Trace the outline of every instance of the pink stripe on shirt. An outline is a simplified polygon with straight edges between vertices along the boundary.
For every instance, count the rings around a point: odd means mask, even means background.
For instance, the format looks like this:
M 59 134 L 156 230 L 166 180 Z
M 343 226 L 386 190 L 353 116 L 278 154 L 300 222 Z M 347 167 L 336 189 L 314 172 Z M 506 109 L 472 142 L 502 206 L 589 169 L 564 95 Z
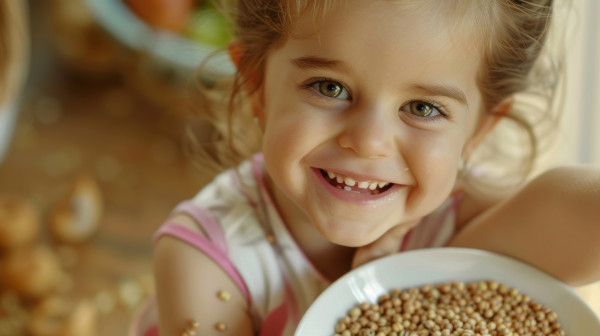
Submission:
M 275 309 L 268 314 L 264 320 L 261 327 L 259 336 L 281 336 L 285 329 L 286 325 L 288 321 L 288 314 L 287 305 L 285 301 Z
M 171 216 L 182 212 L 188 214 L 195 220 L 197 224 L 206 234 L 209 239 L 223 251 L 228 251 L 227 243 L 222 230 L 220 226 L 212 214 L 208 211 L 196 205 L 191 201 L 187 201 L 179 204 L 172 212 Z

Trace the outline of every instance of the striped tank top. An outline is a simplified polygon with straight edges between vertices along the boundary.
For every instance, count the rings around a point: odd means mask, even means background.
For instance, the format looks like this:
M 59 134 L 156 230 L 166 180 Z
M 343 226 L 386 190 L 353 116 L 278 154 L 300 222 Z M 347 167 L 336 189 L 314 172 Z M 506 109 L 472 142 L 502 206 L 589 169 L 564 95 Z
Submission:
M 171 236 L 194 247 L 214 260 L 230 277 L 245 296 L 255 328 L 255 336 L 292 336 L 302 315 L 316 298 L 330 283 L 309 261 L 286 228 L 266 188 L 262 174 L 262 155 L 258 154 L 252 159 L 241 164 L 236 171 L 232 169 L 220 174 L 191 200 L 181 203 L 171 214 L 171 218 L 178 214 L 185 213 L 196 221 L 206 235 L 200 234 L 169 220 L 164 223 L 153 237 L 155 242 L 165 236 Z M 453 235 L 455 228 L 455 199 L 449 199 L 436 211 L 422 220 L 420 224 L 406 234 L 400 251 L 429 247 L 444 246 Z M 129 336 L 158 336 L 157 311 L 154 300 L 150 300 L 139 312 L 133 322 L 129 332 Z

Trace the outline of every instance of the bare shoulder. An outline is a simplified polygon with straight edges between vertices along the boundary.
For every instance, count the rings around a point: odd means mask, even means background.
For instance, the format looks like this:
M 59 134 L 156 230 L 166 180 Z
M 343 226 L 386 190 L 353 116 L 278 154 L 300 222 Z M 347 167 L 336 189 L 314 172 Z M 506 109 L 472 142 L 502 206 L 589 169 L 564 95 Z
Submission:
M 517 190 L 498 192 L 467 189 L 457 211 L 457 225 L 459 229 L 498 204 L 517 197 L 522 205 L 536 205 L 550 201 L 561 204 L 559 208 L 563 208 L 567 211 L 573 211 L 572 207 L 578 207 L 582 205 L 600 202 L 600 167 L 578 165 L 580 166 L 563 166 L 550 169 L 542 173 Z
M 169 236 L 165 236 L 158 241 L 154 249 L 153 268 L 156 285 L 156 293 L 160 319 L 160 335 L 179 335 L 184 331 L 190 320 L 195 320 L 200 322 L 195 334 L 206 335 L 216 332 L 216 328 L 226 328 L 222 335 L 252 335 L 253 328 L 250 316 L 247 299 L 237 285 L 215 260 L 210 258 L 195 247 Z M 199 228 L 192 219 L 181 216 L 174 219 L 177 223 L 203 234 Z
M 554 168 L 542 174 L 532 181 L 527 187 L 527 195 L 531 196 L 528 198 L 522 197 L 522 202 L 536 208 L 545 209 L 546 216 L 556 216 L 566 221 L 577 221 L 582 225 L 600 223 L 600 171 L 600 167 L 586 166 L 581 165 L 579 166 L 569 166 Z
M 454 246 L 484 249 L 511 256 L 529 263 L 572 285 L 578 285 L 600 280 L 600 246 L 597 242 L 600 232 L 600 173 L 599 167 L 583 166 L 571 166 L 552 169 L 540 174 L 512 195 L 499 201 L 474 217 L 455 235 L 449 245 Z
M 533 183 L 537 183 L 536 187 L 543 191 L 549 188 L 557 192 L 559 197 L 572 195 L 581 196 L 589 196 L 597 201 L 600 194 L 600 167 L 585 165 L 567 166 L 554 168 L 540 175 Z

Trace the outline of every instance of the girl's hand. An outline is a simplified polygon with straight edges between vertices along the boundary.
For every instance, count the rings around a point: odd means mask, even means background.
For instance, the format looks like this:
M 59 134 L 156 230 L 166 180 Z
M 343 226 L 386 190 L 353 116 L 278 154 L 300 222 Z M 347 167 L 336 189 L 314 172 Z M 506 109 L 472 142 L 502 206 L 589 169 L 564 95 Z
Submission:
M 352 263 L 352 268 L 355 268 L 372 260 L 386 256 L 397 252 L 400 250 L 404 236 L 409 230 L 417 225 L 420 220 L 416 220 L 406 225 L 399 225 L 391 229 L 378 239 L 370 244 L 358 248 L 355 253 Z

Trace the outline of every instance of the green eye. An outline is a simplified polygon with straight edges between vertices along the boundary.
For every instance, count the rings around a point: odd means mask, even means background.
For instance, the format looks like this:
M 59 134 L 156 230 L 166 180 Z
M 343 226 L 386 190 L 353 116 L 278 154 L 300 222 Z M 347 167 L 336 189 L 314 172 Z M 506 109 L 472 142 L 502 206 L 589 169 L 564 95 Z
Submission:
M 323 81 L 319 83 L 319 92 L 326 96 L 333 98 L 337 98 L 341 94 L 344 89 L 339 83 L 331 81 Z
M 438 110 L 431 104 L 424 102 L 411 102 L 409 108 L 409 112 L 414 115 L 420 117 L 428 117 L 432 115 L 432 113 Z
M 349 91 L 343 84 L 338 81 L 330 79 L 317 79 L 303 86 L 303 88 L 309 89 L 320 96 L 321 98 L 339 100 L 351 100 L 352 98 Z

